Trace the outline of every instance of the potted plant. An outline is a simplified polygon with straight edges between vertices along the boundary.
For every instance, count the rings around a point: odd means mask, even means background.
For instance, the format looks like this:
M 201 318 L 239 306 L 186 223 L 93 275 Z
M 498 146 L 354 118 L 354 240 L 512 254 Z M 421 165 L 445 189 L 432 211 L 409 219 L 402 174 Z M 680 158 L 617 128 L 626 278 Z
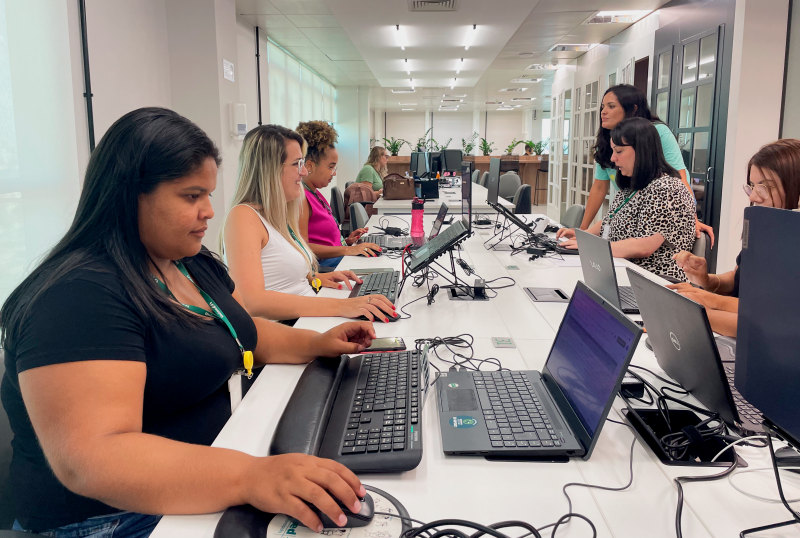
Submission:
M 424 152 L 427 147 L 429 143 L 428 136 L 432 129 L 432 127 L 426 131 L 422 137 L 418 138 L 415 151 L 420 152 Z
M 470 155 L 475 147 L 475 140 L 478 136 L 478 132 L 473 132 L 472 136 L 468 141 L 462 138 L 462 149 L 464 155 Z
M 452 138 L 448 139 L 448 141 L 443 144 L 438 144 L 435 140 L 431 138 L 430 140 L 431 144 L 431 148 L 438 152 L 440 152 L 448 147 L 452 140 Z
M 518 145 L 523 143 L 525 141 L 519 141 L 518 142 L 516 138 L 514 138 L 510 145 L 506 147 L 506 155 L 511 155 L 513 151 Z
M 549 138 L 546 139 L 539 142 L 528 141 L 524 143 L 531 147 L 534 154 L 538 156 L 542 154 L 546 148 L 549 142 Z
M 383 138 L 384 143 L 386 149 L 390 152 L 392 156 L 397 156 L 399 151 L 403 145 L 409 143 L 403 139 L 396 139 L 392 136 L 391 139 Z
M 488 142 L 485 138 L 481 138 L 480 141 L 479 148 L 483 154 L 483 156 L 489 156 L 493 150 L 493 142 Z

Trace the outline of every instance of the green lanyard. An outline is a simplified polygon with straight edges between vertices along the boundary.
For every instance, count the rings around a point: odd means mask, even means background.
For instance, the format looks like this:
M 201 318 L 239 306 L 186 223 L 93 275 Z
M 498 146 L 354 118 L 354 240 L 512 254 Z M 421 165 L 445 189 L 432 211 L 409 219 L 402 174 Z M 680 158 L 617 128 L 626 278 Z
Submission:
M 212 311 L 207 310 L 197 306 L 180 303 L 164 282 L 160 281 L 157 277 L 153 276 L 156 284 L 172 298 L 190 311 L 199 315 L 216 319 L 223 322 L 235 340 L 242 354 L 245 368 L 247 372 L 248 379 L 252 377 L 253 359 L 252 351 L 246 351 L 241 343 L 235 330 L 225 314 L 218 306 L 214 300 L 197 285 L 188 272 L 182 262 L 179 260 L 173 262 L 182 274 L 192 283 L 203 298 L 208 304 Z
M 631 199 L 638 191 L 634 191 L 631 195 L 626 198 L 609 216 L 609 223 L 616 215 Z
M 311 257 L 305 248 L 302 243 L 291 228 L 291 227 L 287 225 L 288 230 L 291 236 L 296 243 L 300 248 L 308 260 L 310 265 L 313 265 Z

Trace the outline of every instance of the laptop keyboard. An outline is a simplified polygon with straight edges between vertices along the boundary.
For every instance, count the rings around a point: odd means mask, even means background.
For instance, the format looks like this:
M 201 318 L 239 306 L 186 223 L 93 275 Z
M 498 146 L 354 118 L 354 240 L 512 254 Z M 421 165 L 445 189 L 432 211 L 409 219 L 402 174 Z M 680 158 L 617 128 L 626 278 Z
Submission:
M 627 303 L 631 307 L 638 309 L 638 304 L 632 288 L 628 286 L 618 286 L 619 296 L 622 303 Z
M 381 249 L 388 248 L 386 249 L 397 248 L 392 245 L 402 244 L 407 244 L 411 242 L 410 236 L 390 236 L 380 234 L 382 235 L 369 235 L 363 236 L 359 239 L 358 243 L 373 243 L 378 245 Z
M 763 421 L 763 417 L 760 411 L 753 406 L 743 398 L 734 385 L 734 369 L 729 366 L 725 366 L 725 371 L 735 404 L 736 405 L 737 411 L 741 418 L 746 419 L 752 423 L 759 424 Z
M 362 277 L 363 282 L 355 293 L 351 293 L 351 297 L 357 297 L 375 294 L 382 294 L 393 303 L 395 302 L 400 276 L 400 271 L 383 271 L 385 272 L 372 273 Z
M 391 452 L 400 452 L 406 450 L 406 432 L 419 427 L 419 378 L 420 368 L 418 351 L 367 354 L 363 356 L 359 373 L 356 392 L 353 399 L 341 449 L 341 454 L 371 454 Z
M 562 444 L 556 433 L 536 391 L 524 372 L 514 371 L 500 372 L 473 372 L 473 378 L 479 397 L 485 421 L 493 448 L 558 447 Z

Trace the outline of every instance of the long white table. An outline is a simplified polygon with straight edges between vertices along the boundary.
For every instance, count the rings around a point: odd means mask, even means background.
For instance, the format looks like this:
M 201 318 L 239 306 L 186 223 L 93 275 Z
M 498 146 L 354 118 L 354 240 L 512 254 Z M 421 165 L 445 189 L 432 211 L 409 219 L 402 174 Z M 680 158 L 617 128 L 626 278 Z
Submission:
M 457 187 L 441 187 L 439 191 L 439 198 L 426 200 L 424 208 L 425 213 L 437 213 L 442 202 L 447 202 L 451 213 L 461 213 L 461 186 Z M 410 214 L 412 200 L 387 200 L 382 197 L 373 205 L 379 215 Z M 488 191 L 485 187 L 472 182 L 472 213 L 496 213 L 486 202 Z M 509 209 L 513 210 L 515 205 L 499 196 L 498 203 Z
M 361 475 L 363 482 L 387 491 L 405 505 L 412 517 L 425 521 L 444 518 L 463 518 L 489 523 L 512 519 L 524 520 L 538 527 L 554 522 L 568 510 L 562 487 L 571 481 L 617 487 L 627 483 L 632 432 L 626 427 L 606 422 L 590 461 L 575 459 L 566 463 L 490 462 L 481 458 L 443 456 L 440 439 L 435 395 L 430 394 L 423 414 L 424 455 L 417 469 L 401 474 Z M 401 336 L 411 349 L 416 338 L 473 334 L 476 358 L 497 357 L 505 368 L 542 370 L 567 305 L 555 303 L 533 303 L 525 296 L 522 287 L 559 287 L 570 293 L 582 275 L 581 267 L 564 267 L 545 259 L 530 261 L 523 253 L 512 257 L 509 251 L 487 251 L 483 245 L 491 232 L 478 230 L 465 244 L 461 256 L 486 280 L 510 275 L 517 283 L 512 287 L 499 290 L 496 298 L 484 302 L 450 301 L 442 291 L 431 307 L 423 299 L 404 309 L 412 318 L 388 324 L 375 323 L 378 337 Z M 592 519 L 601 537 L 673 537 L 677 491 L 671 479 L 685 475 L 693 476 L 719 473 L 721 468 L 664 467 L 638 440 L 633 451 L 633 485 L 621 493 L 570 487 L 573 510 Z M 724 480 L 684 485 L 683 535 L 687 537 L 735 537 L 743 529 L 788 520 L 790 515 L 781 505 L 759 502 L 738 493 Z M 304 366 L 272 365 L 266 367 L 213 444 L 258 456 L 265 456 L 278 420 Z M 220 513 L 197 516 L 165 516 L 153 534 L 154 538 L 212 537 Z M 777 497 L 771 473 L 744 475 L 738 482 L 759 496 Z M 346 257 L 339 268 L 400 267 L 399 259 Z M 766 449 L 736 448 L 752 468 L 769 466 L 769 456 Z M 340 318 L 302 318 L 296 327 L 324 331 L 344 321 Z M 558 538 L 592 536 L 586 523 L 576 520 L 558 529 Z M 643 338 L 632 361 L 663 375 L 652 353 L 643 345 Z M 412 288 L 408 282 L 396 304 L 398 308 L 425 294 L 427 289 Z M 800 537 L 800 525 L 757 534 L 758 538 L 784 536 Z M 800 479 L 786 479 L 783 484 L 788 498 L 800 498 Z M 512 349 L 494 349 L 490 337 L 512 337 L 517 347 Z M 620 285 L 628 284 L 625 268 L 630 263 L 623 261 L 616 269 Z M 621 421 L 621 401 L 618 397 L 609 417 Z M 322 295 L 346 298 L 348 291 L 324 289 Z M 426 216 L 426 230 L 433 217 Z

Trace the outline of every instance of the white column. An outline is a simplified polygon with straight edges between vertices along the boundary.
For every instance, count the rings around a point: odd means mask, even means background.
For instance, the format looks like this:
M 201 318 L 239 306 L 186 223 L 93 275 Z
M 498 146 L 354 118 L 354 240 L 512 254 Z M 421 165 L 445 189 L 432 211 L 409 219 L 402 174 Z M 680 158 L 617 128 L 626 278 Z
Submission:
M 478 155 L 478 146 L 479 138 L 483 137 L 483 132 L 481 128 L 481 119 L 484 115 L 481 110 L 475 109 L 473 112 L 473 124 L 472 128 L 474 133 L 478 133 L 476 140 L 475 148 L 473 150 L 473 155 Z M 472 136 L 472 134 L 469 135 Z
M 376 145 L 383 145 L 382 140 L 385 137 L 389 134 L 384 132 L 385 122 L 385 114 L 384 109 L 374 109 L 374 137 L 376 140 Z
M 533 140 L 533 121 L 532 119 L 533 115 L 533 111 L 530 109 L 523 111 L 522 118 L 522 127 L 521 129 L 523 137 L 523 140 Z
M 732 55 L 723 187 L 719 230 L 717 266 L 717 273 L 732 270 L 735 266 L 735 259 L 741 248 L 741 238 L 744 208 L 750 204 L 741 187 L 746 181 L 747 164 L 752 156 L 761 146 L 778 138 L 780 122 L 788 10 L 788 0 L 737 0 L 736 5 Z M 721 173 L 714 173 L 715 180 L 722 181 Z

